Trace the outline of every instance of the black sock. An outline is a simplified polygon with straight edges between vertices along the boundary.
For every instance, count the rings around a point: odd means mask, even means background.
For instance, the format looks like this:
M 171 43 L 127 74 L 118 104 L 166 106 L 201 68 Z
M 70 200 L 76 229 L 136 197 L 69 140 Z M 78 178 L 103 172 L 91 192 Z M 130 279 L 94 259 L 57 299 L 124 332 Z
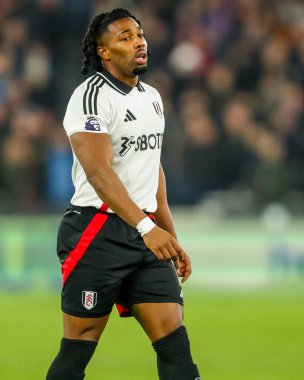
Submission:
M 84 379 L 85 375 L 84 371 L 91 358 L 94 352 L 98 342 L 90 341 L 62 338 L 60 350 L 58 354 L 51 365 L 47 374 L 46 380 L 80 380 Z
M 153 343 L 153 346 L 157 354 L 157 362 L 159 378 L 161 380 L 199 380 L 200 376 L 197 367 L 193 362 L 190 350 L 190 344 L 187 333 L 186 328 L 182 326 L 163 338 Z

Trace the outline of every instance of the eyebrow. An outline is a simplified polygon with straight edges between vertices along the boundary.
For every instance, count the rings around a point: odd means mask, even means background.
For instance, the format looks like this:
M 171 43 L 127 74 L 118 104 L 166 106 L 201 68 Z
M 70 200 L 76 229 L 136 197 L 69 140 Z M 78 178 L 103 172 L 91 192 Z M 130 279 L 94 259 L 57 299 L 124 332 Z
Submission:
M 125 33 L 130 32 L 131 32 L 131 29 L 125 29 L 127 30 L 123 30 L 123 31 L 119 33 L 119 36 Z M 139 26 L 136 28 L 143 31 L 143 29 Z

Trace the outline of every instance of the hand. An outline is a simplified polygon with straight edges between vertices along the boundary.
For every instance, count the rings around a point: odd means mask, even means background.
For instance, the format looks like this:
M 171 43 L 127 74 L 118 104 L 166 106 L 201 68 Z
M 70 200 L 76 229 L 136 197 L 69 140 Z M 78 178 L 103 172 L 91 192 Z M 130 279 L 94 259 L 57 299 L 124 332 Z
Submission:
M 185 259 L 181 260 L 174 261 L 174 263 L 178 277 L 182 277 L 182 283 L 185 283 L 191 274 L 192 273 L 192 269 L 190 257 L 185 253 L 184 254 L 184 258 Z
M 171 260 L 176 261 L 180 260 L 183 261 L 185 257 L 185 253 L 176 240 L 171 234 L 164 230 L 156 226 L 151 230 L 151 231 L 143 236 L 143 239 L 146 245 L 155 255 L 160 261 L 169 261 Z

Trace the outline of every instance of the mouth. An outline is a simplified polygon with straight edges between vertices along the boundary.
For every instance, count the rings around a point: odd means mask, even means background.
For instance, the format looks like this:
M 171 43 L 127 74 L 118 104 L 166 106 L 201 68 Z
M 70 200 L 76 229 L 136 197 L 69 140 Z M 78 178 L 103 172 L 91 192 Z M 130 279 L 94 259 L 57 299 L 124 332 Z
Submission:
M 143 65 L 147 64 L 147 52 L 144 50 L 140 50 L 135 56 L 135 60 L 139 65 Z

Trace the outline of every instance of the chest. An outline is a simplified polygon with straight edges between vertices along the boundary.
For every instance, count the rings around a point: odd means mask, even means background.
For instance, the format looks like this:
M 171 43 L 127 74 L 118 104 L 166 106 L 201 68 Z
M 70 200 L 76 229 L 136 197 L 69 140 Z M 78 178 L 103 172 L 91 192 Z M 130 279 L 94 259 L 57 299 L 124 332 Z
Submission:
M 134 135 L 134 137 L 145 134 L 147 135 L 155 133 L 163 133 L 164 129 L 164 116 L 159 99 L 155 96 L 140 92 L 131 93 L 123 97 L 118 94 L 112 101 L 112 114 L 110 130 L 111 137 L 114 139 L 127 135 L 128 136 Z

